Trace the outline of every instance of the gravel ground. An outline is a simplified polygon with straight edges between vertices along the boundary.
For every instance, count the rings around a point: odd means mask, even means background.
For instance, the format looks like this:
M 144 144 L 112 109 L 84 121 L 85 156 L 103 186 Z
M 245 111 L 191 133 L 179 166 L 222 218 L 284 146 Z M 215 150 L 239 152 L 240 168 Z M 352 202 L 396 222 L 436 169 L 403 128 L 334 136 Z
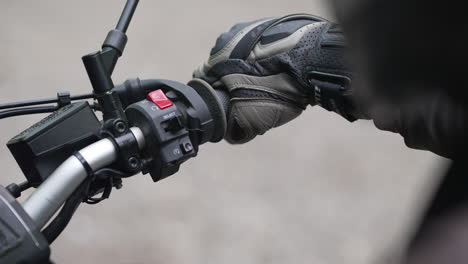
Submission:
M 225 143 L 202 146 L 198 158 L 187 162 L 178 174 L 154 185 L 149 176 L 137 176 L 126 181 L 122 190 L 114 193 L 110 200 L 96 206 L 82 206 L 68 228 L 52 247 L 53 257 L 57 263 L 227 263 L 282 263 L 352 264 L 383 263 L 401 248 L 446 161 L 429 153 L 407 149 L 399 135 L 379 131 L 369 122 L 347 123 L 344 119 L 318 108 L 311 108 L 297 120 L 244 146 L 231 146 Z M 18 0 L 0 2 L 0 76 L 1 102 L 54 96 L 57 91 L 68 90 L 75 94 L 91 91 L 80 57 L 98 49 L 106 33 L 115 23 L 124 1 L 106 0 L 95 1 Z M 187 82 L 192 71 L 206 56 L 217 35 L 237 22 L 296 12 L 309 12 L 333 19 L 332 13 L 325 1 L 312 0 L 280 1 L 275 0 L 199 1 L 156 1 L 142 0 L 129 31 L 129 43 L 124 57 L 118 65 L 113 79 L 117 83 L 131 77 L 164 78 Z M 2 145 L 18 132 L 37 121 L 39 116 L 2 120 L 0 139 Z M 3 174 L 0 182 L 5 185 L 22 179 L 22 175 L 6 147 L 0 155 Z

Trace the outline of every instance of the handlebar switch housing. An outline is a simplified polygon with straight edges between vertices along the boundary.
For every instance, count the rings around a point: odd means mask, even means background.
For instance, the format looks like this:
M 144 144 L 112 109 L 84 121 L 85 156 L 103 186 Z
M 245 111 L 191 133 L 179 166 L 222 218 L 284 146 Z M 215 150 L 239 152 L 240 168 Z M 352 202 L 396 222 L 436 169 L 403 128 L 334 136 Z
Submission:
M 143 169 L 143 173 L 149 173 L 155 182 L 165 178 L 177 172 L 179 169 L 180 164 L 191 158 L 196 156 L 200 145 L 211 140 L 214 132 L 214 121 L 206 104 L 197 92 L 192 88 L 188 86 L 177 82 L 165 80 L 151 80 L 151 82 L 146 82 L 146 89 L 151 91 L 147 98 L 128 106 L 125 111 L 126 115 L 131 126 L 139 127 L 142 131 L 145 137 L 146 146 L 142 153 L 142 157 L 146 165 Z

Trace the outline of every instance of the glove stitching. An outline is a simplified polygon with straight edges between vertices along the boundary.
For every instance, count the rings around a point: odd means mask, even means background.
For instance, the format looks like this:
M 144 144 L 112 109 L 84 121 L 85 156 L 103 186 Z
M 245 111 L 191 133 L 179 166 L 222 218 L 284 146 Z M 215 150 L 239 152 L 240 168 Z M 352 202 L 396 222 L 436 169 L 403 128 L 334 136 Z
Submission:
M 280 111 L 277 109 L 276 108 L 275 113 L 276 111 L 274 121 L 272 124 L 272 127 L 270 128 L 274 128 L 278 126 L 279 125 L 277 125 L 280 119 L 281 115 Z
M 268 130 L 273 128 L 274 127 L 269 124 L 276 122 L 277 118 L 276 116 L 278 111 L 276 109 L 275 112 L 275 117 L 273 118 L 273 122 L 267 122 L 267 120 L 261 118 L 257 120 L 256 125 L 249 126 L 253 128 L 254 128 L 252 132 L 257 135 L 262 135 Z M 248 108 L 249 110 L 254 112 L 258 117 L 263 116 L 259 112 L 257 108 L 259 106 L 256 104 L 242 104 L 236 106 L 238 110 L 239 114 L 240 113 L 242 109 Z M 272 103 L 265 102 L 263 103 L 270 104 Z
M 249 128 L 246 125 L 240 115 L 239 116 L 240 111 L 235 109 L 239 109 L 240 108 L 239 104 L 234 107 L 233 105 L 231 113 L 232 115 L 230 119 L 229 117 L 229 126 L 227 131 L 228 131 L 227 135 L 232 142 L 243 143 L 241 142 L 246 142 L 254 138 L 255 138 L 255 133 Z M 241 129 L 243 130 L 246 136 L 245 138 L 238 140 L 233 140 L 232 137 L 232 130 L 233 122 L 236 121 Z
M 275 109 L 274 112 L 274 117 L 272 121 L 268 123 L 268 120 L 262 119 L 257 120 L 257 124 L 262 126 L 260 127 L 257 126 L 257 129 L 255 129 L 254 134 L 261 135 L 265 134 L 267 131 L 272 129 L 278 126 L 278 124 L 281 119 L 282 113 L 279 109 Z M 259 113 L 257 108 L 255 108 L 259 106 L 255 104 L 242 104 L 244 105 L 240 105 L 236 106 L 239 112 L 243 109 L 248 108 L 253 111 L 259 116 L 263 116 Z M 269 102 L 263 102 L 263 104 L 272 105 L 276 105 Z
M 309 71 L 314 71 L 312 70 L 328 72 L 334 74 L 343 75 L 349 77 L 353 76 L 351 71 L 342 70 L 338 70 L 335 68 L 321 66 L 311 65 L 310 65 L 306 67 L 310 70 L 306 70 Z
M 270 93 L 284 97 L 289 100 L 296 102 L 296 101 L 301 104 L 305 104 L 303 102 L 307 100 L 304 97 L 287 94 L 271 89 L 265 86 L 255 85 L 248 85 L 242 84 L 237 84 L 230 86 L 230 92 L 232 92 L 239 89 L 248 89 L 261 91 L 265 92 Z
M 231 98 L 230 102 L 232 103 L 230 104 L 234 104 L 237 102 L 242 102 L 246 101 L 250 102 L 252 101 L 265 103 L 272 104 L 279 104 L 283 105 L 287 107 L 292 107 L 298 109 L 302 111 L 305 109 L 300 107 L 299 107 L 296 105 L 288 102 L 280 101 L 275 99 L 265 98 L 241 98 L 235 97 L 237 98 Z
M 266 131 L 272 128 L 269 124 L 265 119 L 259 119 L 259 125 L 261 126 L 257 126 L 257 128 L 255 132 L 259 135 L 263 135 Z M 261 115 L 256 107 L 254 107 L 253 110 L 257 116 L 261 116 Z M 240 107 L 243 108 L 245 108 L 244 107 Z M 244 106 L 246 107 L 248 106 Z

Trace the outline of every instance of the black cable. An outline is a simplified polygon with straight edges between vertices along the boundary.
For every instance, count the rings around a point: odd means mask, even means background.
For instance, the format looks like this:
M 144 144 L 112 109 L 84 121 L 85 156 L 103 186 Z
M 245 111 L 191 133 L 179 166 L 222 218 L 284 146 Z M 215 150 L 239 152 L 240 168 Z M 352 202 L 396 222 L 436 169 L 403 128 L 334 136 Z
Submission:
M 89 188 L 92 179 L 90 178 L 82 183 L 78 188 L 67 200 L 60 211 L 57 216 L 42 232 L 49 244 L 52 244 L 55 240 L 63 231 L 69 223 L 74 214 L 81 203 Z
M 108 198 L 114 186 L 113 178 L 119 179 L 123 177 L 128 177 L 129 175 L 122 171 L 108 168 L 103 168 L 89 175 L 90 177 L 85 180 L 72 194 L 67 200 L 58 214 L 42 232 L 49 244 L 52 244 L 63 231 L 69 223 L 81 203 L 84 202 L 90 204 L 96 204 Z M 97 193 L 92 193 L 92 186 L 99 177 L 100 173 L 104 179 L 106 178 L 110 180 L 106 185 L 102 197 L 96 198 L 90 197 Z M 108 174 L 107 177 L 101 174 Z
M 0 104 L 0 110 L 4 109 L 8 109 L 27 106 L 39 105 L 53 103 L 58 103 L 59 100 L 56 96 L 55 98 L 50 98 L 42 99 L 32 100 L 17 102 Z M 69 98 L 73 101 L 79 100 L 90 99 L 94 98 L 94 94 L 90 93 L 88 94 L 84 94 L 80 95 L 72 96 Z
M 26 115 L 32 114 L 47 113 L 53 112 L 59 109 L 58 108 L 57 106 L 41 106 L 39 107 L 29 107 L 14 109 L 2 111 L 0 113 L 0 119 L 2 119 L 15 116 Z
M 111 177 L 125 178 L 129 177 L 132 175 L 119 170 L 108 168 L 103 168 L 98 170 L 95 173 L 95 175 L 99 178 L 101 174 L 106 173 L 110 174 L 113 176 Z
M 72 101 L 81 100 L 87 99 L 91 99 L 95 98 L 95 95 L 92 93 L 87 93 L 89 94 L 85 94 L 73 96 L 70 97 Z
M 8 109 L 12 108 L 28 106 L 44 104 L 53 103 L 57 102 L 57 98 L 49 98 L 47 99 L 42 99 L 32 100 L 17 102 L 0 104 L 0 109 Z
M 74 214 L 81 203 L 81 199 L 75 198 L 71 198 L 66 201 L 61 210 L 57 216 L 42 232 L 48 243 L 52 244 L 56 239 L 63 231 L 69 223 Z
M 97 198 L 93 197 L 89 195 L 88 196 L 85 202 L 86 203 L 92 205 L 98 204 L 99 203 L 104 200 L 109 198 L 112 191 L 113 185 L 113 178 L 111 177 L 110 176 L 106 185 L 105 185 L 103 193 L 101 197 Z
M 86 198 L 85 203 L 93 205 L 98 203 L 109 198 L 113 188 L 119 189 L 122 187 L 121 183 L 122 183 L 121 179 L 132 175 L 119 170 L 108 168 L 104 168 L 99 170 L 94 173 L 95 177 L 95 181 L 93 183 L 96 185 L 97 182 L 99 182 L 97 189 L 95 185 L 94 188 L 90 188 L 87 199 Z M 100 193 L 102 193 L 101 197 L 95 198 L 94 196 Z M 100 185 L 104 184 L 104 186 Z
M 93 173 L 94 176 L 87 179 L 77 188 L 67 200 L 58 214 L 42 232 L 49 244 L 52 244 L 63 231 L 69 223 L 82 201 L 90 204 L 96 204 L 106 199 L 110 196 L 111 191 L 114 186 L 113 177 L 120 178 L 130 176 L 127 174 L 118 170 L 108 168 L 104 168 Z M 102 197 L 98 198 L 89 197 L 94 193 L 90 193 L 92 185 L 99 176 L 99 174 L 110 174 L 108 176 L 109 182 L 105 189 Z

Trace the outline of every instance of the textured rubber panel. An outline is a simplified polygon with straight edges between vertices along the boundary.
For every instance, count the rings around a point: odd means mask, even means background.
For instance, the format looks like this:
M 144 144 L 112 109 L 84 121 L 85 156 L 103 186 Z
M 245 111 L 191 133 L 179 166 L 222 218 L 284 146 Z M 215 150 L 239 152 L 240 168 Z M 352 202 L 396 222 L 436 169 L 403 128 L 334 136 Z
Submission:
M 220 98 L 219 93 L 212 88 L 210 84 L 205 81 L 201 79 L 193 79 L 187 84 L 190 86 L 198 93 L 207 104 L 215 124 L 215 129 L 213 137 L 210 141 L 213 142 L 217 142 L 221 141 L 224 137 L 226 133 L 227 127 L 227 121 L 226 114 L 227 108 L 225 111 L 226 103 L 226 98 Z

